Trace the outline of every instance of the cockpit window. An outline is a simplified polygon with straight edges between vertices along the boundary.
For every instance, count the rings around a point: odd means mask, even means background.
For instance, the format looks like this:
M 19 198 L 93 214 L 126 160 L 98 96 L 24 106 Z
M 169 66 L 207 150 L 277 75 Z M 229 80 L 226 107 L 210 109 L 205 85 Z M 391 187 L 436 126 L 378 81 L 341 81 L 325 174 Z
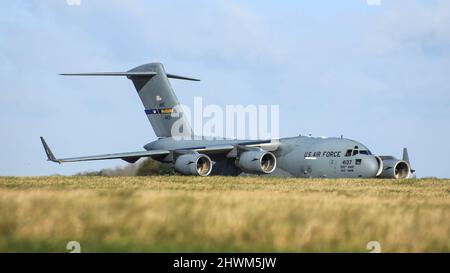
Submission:
M 371 155 L 373 154 L 369 151 L 371 150 L 360 150 L 357 148 L 353 148 L 355 149 L 350 149 L 346 150 L 345 157 L 347 157 L 354 156 L 359 154 L 366 155 Z

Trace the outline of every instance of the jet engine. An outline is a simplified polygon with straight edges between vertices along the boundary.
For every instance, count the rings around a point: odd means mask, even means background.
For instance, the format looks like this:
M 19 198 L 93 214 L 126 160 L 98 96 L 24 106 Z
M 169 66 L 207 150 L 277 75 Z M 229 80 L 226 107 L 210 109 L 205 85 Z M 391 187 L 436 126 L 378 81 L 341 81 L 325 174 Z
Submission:
M 383 168 L 383 169 L 382 173 L 377 177 L 382 178 L 390 178 L 401 179 L 408 178 L 409 175 L 411 171 L 409 164 L 405 161 L 403 160 L 399 160 L 393 157 L 389 156 L 382 156 Z
M 260 150 L 255 151 L 247 151 L 242 153 L 239 158 L 236 165 L 240 168 L 245 172 L 255 174 L 270 174 L 275 170 L 277 161 L 273 153 L 266 151 Z
M 378 165 L 378 170 L 376 174 L 376 177 L 380 177 L 383 171 L 384 164 L 383 163 L 383 159 L 379 156 L 376 155 L 375 157 L 377 161 Z
M 213 164 L 211 160 L 208 156 L 203 154 L 194 153 L 192 154 L 185 154 L 178 157 L 175 162 L 175 167 L 174 167 L 176 171 L 182 174 L 189 175 L 208 176 L 211 172 Z

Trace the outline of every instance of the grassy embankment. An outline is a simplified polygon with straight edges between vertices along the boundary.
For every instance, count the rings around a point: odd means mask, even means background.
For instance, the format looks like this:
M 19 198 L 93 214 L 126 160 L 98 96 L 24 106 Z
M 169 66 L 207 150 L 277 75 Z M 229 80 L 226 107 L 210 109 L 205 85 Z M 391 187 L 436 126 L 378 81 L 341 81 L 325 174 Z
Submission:
M 157 177 L 78 177 L 0 178 L 0 251 L 45 251 L 68 252 L 65 247 L 68 241 L 80 241 L 82 252 L 111 251 L 119 252 L 148 251 L 233 251 L 346 252 L 350 251 L 367 252 L 366 245 L 368 241 L 379 241 L 384 252 L 450 251 L 450 180 L 438 180 L 434 179 L 394 181 L 390 180 L 321 180 L 245 177 L 206 177 L 161 176 Z

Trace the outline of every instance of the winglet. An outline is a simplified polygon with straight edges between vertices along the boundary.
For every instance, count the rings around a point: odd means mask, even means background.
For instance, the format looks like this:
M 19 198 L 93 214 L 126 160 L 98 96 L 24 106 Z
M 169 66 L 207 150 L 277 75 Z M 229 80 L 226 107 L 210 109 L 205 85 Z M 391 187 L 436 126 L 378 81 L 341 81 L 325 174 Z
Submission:
M 410 164 L 409 156 L 407 148 L 404 148 L 403 151 L 403 158 L 402 156 L 403 161 L 407 162 L 410 166 L 411 167 L 411 162 Z M 413 172 L 417 171 L 411 168 L 411 172 L 411 173 L 415 173 Z
M 406 163 L 410 164 L 408 152 L 407 148 L 404 148 L 403 151 L 403 161 L 408 162 Z
M 40 138 L 45 151 L 47 156 L 49 162 L 50 161 L 60 163 L 55 157 L 52 152 L 48 145 L 47 144 L 42 136 Z

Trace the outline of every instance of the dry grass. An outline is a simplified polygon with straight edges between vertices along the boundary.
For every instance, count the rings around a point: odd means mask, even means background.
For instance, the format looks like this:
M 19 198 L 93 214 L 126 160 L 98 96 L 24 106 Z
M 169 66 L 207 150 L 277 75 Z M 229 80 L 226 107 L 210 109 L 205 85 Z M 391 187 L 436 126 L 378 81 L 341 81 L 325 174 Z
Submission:
M 373 240 L 381 242 L 382 252 L 450 252 L 450 180 L 438 180 L 434 179 L 397 181 L 385 180 L 321 180 L 245 177 L 234 178 L 212 177 L 205 178 L 173 176 L 169 177 L 72 177 L 0 178 L 0 251 L 49 251 L 66 252 L 65 246 L 68 241 L 79 241 L 83 252 L 108 251 L 219 251 L 358 252 L 367 252 L 366 243 Z

